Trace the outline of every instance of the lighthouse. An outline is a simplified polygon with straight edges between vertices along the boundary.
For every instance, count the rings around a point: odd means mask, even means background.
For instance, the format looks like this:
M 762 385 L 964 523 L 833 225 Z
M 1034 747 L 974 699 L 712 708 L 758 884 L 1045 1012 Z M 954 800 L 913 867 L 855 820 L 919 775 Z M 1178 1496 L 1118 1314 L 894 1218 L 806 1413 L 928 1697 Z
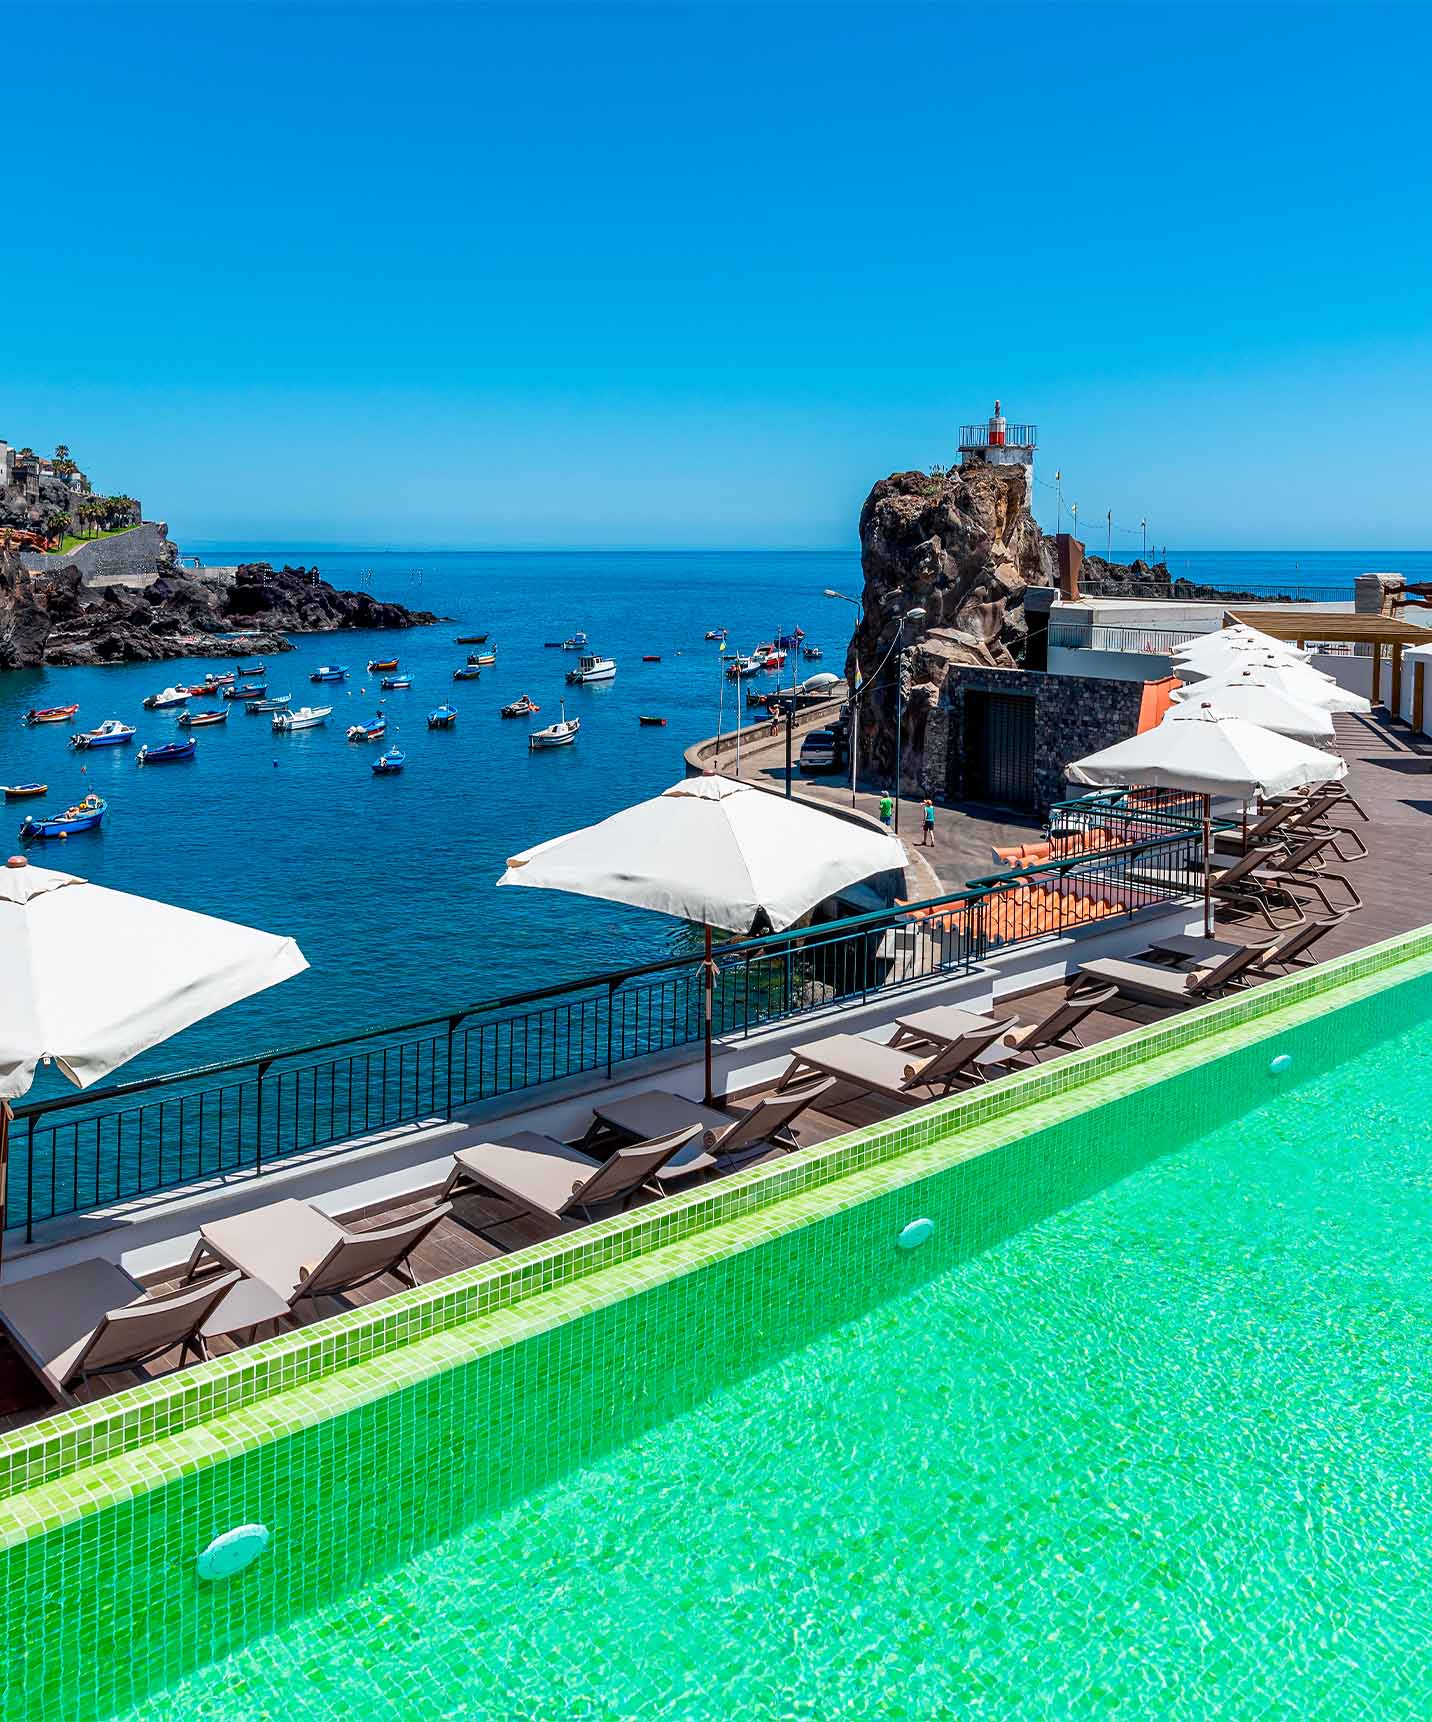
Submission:
M 1031 424 L 1011 423 L 1003 415 L 1001 402 L 997 398 L 992 414 L 985 423 L 961 426 L 959 450 L 961 467 L 968 467 L 979 463 L 1022 468 L 1025 475 L 1023 505 L 1032 508 L 1034 455 L 1037 444 L 1037 426 Z

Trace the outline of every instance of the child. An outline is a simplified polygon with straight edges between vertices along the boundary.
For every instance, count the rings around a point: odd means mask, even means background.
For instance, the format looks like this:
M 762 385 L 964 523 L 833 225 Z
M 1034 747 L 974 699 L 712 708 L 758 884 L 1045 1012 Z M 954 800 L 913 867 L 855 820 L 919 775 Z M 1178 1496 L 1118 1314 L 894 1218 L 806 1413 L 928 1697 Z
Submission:
M 935 830 L 935 810 L 931 799 L 927 797 L 923 803 L 923 825 L 921 846 L 934 846 Z

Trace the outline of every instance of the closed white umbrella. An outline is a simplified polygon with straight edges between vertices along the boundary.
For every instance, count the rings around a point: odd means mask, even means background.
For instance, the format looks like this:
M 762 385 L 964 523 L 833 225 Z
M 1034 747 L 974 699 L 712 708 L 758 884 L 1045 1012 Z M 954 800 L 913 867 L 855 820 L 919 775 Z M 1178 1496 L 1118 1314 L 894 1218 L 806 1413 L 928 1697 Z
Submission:
M 1216 795 L 1247 802 L 1256 795 L 1270 797 L 1318 783 L 1343 779 L 1347 763 L 1336 755 L 1303 744 L 1236 717 L 1222 715 L 1208 698 L 1172 705 L 1160 725 L 1071 764 L 1065 772 L 1071 782 L 1089 786 L 1134 785 L 1179 789 L 1204 796 L 1205 927 L 1212 932 L 1211 898 L 1208 881 L 1211 840 L 1209 801 Z
M 1336 737 L 1331 714 L 1265 679 L 1266 672 L 1253 669 L 1231 673 L 1214 684 L 1206 681 L 1176 690 L 1172 697 L 1176 705 L 1207 701 L 1221 714 L 1242 719 L 1278 734 L 1317 747 L 1331 747 Z
M 762 918 L 776 931 L 787 928 L 822 900 L 855 883 L 909 865 L 906 853 L 898 839 L 812 807 L 718 775 L 681 780 L 659 795 L 576 832 L 544 842 L 511 858 L 498 884 L 560 890 L 649 909 L 703 924 L 707 947 L 706 1020 L 707 1091 L 710 1096 L 712 982 L 710 940 L 712 926 L 744 933 Z
M 1247 674 L 1255 674 L 1268 686 L 1329 713 L 1368 713 L 1372 707 L 1366 698 L 1341 687 L 1332 677 L 1306 663 L 1288 661 L 1270 654 L 1249 654 L 1240 657 L 1223 669 L 1209 674 L 1192 685 L 1190 692 L 1217 702 L 1221 690 Z
M 16 856 L 0 868 L 0 1190 L 3 1215 L 9 1101 L 29 1089 L 39 1062 L 53 1062 L 74 1085 L 84 1088 L 133 1057 L 214 1012 L 303 971 L 309 965 L 293 940 L 99 885 L 65 873 L 30 865 Z

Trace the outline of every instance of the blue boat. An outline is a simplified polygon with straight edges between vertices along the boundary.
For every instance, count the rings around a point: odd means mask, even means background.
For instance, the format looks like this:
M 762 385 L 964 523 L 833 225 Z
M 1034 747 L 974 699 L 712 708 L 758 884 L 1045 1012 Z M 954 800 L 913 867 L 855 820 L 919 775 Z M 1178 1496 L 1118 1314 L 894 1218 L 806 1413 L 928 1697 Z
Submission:
M 245 701 L 263 699 L 267 693 L 267 683 L 248 683 L 238 686 L 224 687 L 223 698 L 227 700 Z
M 191 737 L 185 741 L 168 743 L 153 747 L 146 745 L 141 747 L 136 757 L 136 764 L 141 765 L 152 763 L 169 763 L 194 759 L 198 743 L 196 738 Z
M 346 735 L 348 742 L 369 743 L 383 738 L 386 728 L 385 720 L 380 714 L 370 722 L 354 724 L 347 729 Z
M 264 660 L 250 666 L 241 664 L 237 667 L 236 674 L 241 677 L 263 675 L 267 669 Z
M 450 727 L 455 723 L 458 713 L 451 705 L 443 704 L 428 713 L 427 724 L 429 729 L 445 729 Z
M 479 666 L 468 664 L 454 671 L 452 677 L 453 681 L 461 681 L 471 679 L 479 679 L 481 675 L 481 670 Z
M 64 838 L 76 833 L 95 829 L 100 825 L 108 804 L 101 798 L 92 794 L 61 814 L 45 816 L 27 816 L 18 833 L 22 840 L 41 838 Z
M 380 689 L 386 691 L 411 689 L 412 683 L 411 677 L 405 674 L 384 676 L 380 682 Z
M 110 718 L 91 731 L 74 734 L 69 739 L 69 744 L 78 749 L 89 749 L 113 745 L 128 745 L 137 733 L 134 727 L 123 724 L 120 720 Z
M 314 683 L 341 682 L 348 678 L 349 672 L 345 666 L 325 666 L 318 667 L 310 676 L 310 681 Z
M 403 771 L 406 755 L 399 749 L 393 746 L 372 762 L 372 771 L 376 774 L 391 774 Z

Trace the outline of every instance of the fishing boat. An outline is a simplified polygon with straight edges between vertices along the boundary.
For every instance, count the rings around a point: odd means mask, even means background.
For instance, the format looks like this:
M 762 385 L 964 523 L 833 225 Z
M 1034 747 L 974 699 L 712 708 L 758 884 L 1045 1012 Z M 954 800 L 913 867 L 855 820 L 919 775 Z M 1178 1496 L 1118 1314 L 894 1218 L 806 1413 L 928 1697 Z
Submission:
M 811 645 L 803 648 L 803 658 L 807 661 L 820 661 L 823 657 L 822 649 L 817 645 Z
M 69 738 L 69 744 L 78 749 L 88 749 L 116 745 L 126 745 L 133 741 L 136 730 L 117 719 L 110 719 L 103 722 L 94 730 L 73 735 Z
M 255 664 L 247 665 L 240 664 L 237 668 L 236 673 L 239 677 L 264 675 L 267 666 L 262 660 Z
M 181 727 L 191 728 L 216 726 L 227 722 L 230 710 L 226 707 L 221 709 L 194 713 L 183 711 L 178 714 L 177 721 Z
M 640 726 L 659 727 L 665 727 L 668 721 L 664 716 L 648 715 L 639 715 L 639 722 Z
M 500 716 L 504 718 L 517 718 L 539 712 L 541 708 L 527 696 L 523 695 L 517 700 L 501 708 Z
M 588 642 L 588 636 L 584 631 L 579 631 L 562 642 L 561 649 L 580 652 L 586 649 Z
M 145 710 L 158 710 L 185 705 L 193 692 L 189 687 L 174 685 L 166 688 L 159 693 L 145 698 L 142 703 Z
M 487 633 L 457 635 L 455 639 L 457 644 L 485 644 L 489 637 Z
M 397 670 L 399 666 L 399 659 L 395 657 L 387 660 L 369 660 L 366 667 L 369 674 Z
M 792 633 L 778 635 L 774 643 L 776 648 L 784 650 L 797 650 L 804 636 L 804 630 L 798 627 Z
M 765 654 L 759 667 L 763 669 L 778 669 L 784 666 L 787 654 L 784 650 L 772 646 L 765 649 Z
M 642 661 L 648 663 L 659 663 L 661 659 L 660 655 L 643 655 Z
M 468 661 L 469 666 L 478 667 L 491 666 L 495 665 L 496 659 L 495 649 L 487 652 L 470 655 Z
M 186 689 L 182 689 L 189 698 L 200 699 L 211 699 L 222 694 L 227 694 L 227 689 L 230 684 L 207 682 L 191 685 Z
M 348 742 L 367 743 L 382 739 L 386 731 L 386 720 L 380 715 L 369 722 L 351 725 L 346 732 Z
M 291 710 L 276 710 L 272 717 L 272 729 L 277 732 L 289 732 L 323 726 L 332 712 L 333 707 L 313 707 L 305 705 Z
M 345 666 L 332 666 L 324 665 L 317 668 L 310 676 L 310 682 L 315 683 L 335 683 L 347 680 L 349 672 Z
M 77 714 L 79 707 L 78 702 L 70 705 L 50 708 L 31 709 L 25 716 L 24 723 L 31 726 L 41 724 L 67 722 Z
M 3 786 L 3 792 L 6 800 L 15 800 L 37 796 L 48 792 L 48 784 L 32 782 L 31 783 Z
M 163 744 L 156 746 L 142 745 L 136 756 L 136 765 L 142 765 L 153 763 L 172 763 L 190 760 L 196 756 L 197 740 L 192 737 L 184 741 Z
M 529 750 L 549 749 L 573 744 L 580 729 L 580 719 L 566 719 L 564 702 L 560 721 L 529 734 Z
M 91 794 L 59 815 L 27 816 L 20 828 L 19 834 L 22 840 L 41 838 L 62 838 L 99 827 L 108 805 L 101 797 Z
M 481 668 L 475 665 L 465 665 L 453 672 L 452 677 L 453 681 L 461 681 L 480 678 Z
M 250 715 L 279 712 L 289 707 L 292 697 L 290 692 L 253 701 L 246 703 L 244 709 Z
M 427 719 L 427 725 L 429 729 L 446 729 L 452 727 L 455 723 L 458 715 L 457 710 L 450 705 L 444 704 L 429 712 Z
M 737 657 L 727 666 L 726 675 L 728 679 L 737 680 L 756 674 L 764 667 L 764 659 L 754 654 L 744 657 Z
M 250 683 L 226 688 L 222 692 L 225 700 L 247 701 L 265 698 L 267 691 L 266 683 Z
M 380 688 L 385 691 L 402 690 L 410 689 L 412 685 L 411 675 L 403 674 L 399 675 L 385 676 L 381 679 Z
M 372 762 L 371 769 L 376 774 L 391 774 L 403 771 L 406 757 L 403 751 L 394 746 L 381 755 Z
M 724 628 L 718 628 L 710 629 L 705 632 L 704 638 L 708 641 L 724 641 L 727 637 L 728 630 Z
M 236 672 L 232 671 L 207 673 L 204 679 L 205 685 L 216 688 L 234 684 L 236 677 Z
M 567 682 L 580 685 L 614 680 L 617 668 L 615 660 L 591 654 L 582 656 L 577 667 L 567 673 Z

